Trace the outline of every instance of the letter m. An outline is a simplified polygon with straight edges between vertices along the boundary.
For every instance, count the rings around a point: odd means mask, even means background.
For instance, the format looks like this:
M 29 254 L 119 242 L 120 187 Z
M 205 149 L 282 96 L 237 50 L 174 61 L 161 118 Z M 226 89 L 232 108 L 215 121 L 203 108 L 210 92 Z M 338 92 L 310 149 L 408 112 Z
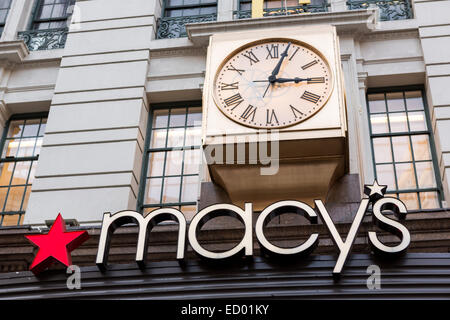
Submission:
M 122 211 L 114 214 L 108 213 L 104 213 L 96 261 L 98 268 L 102 271 L 106 270 L 109 253 L 111 238 L 115 230 L 123 225 L 133 223 L 137 224 L 139 229 L 136 256 L 136 261 L 141 268 L 145 267 L 146 259 L 148 248 L 148 242 L 149 234 L 154 226 L 163 221 L 170 220 L 177 222 L 179 226 L 177 250 L 177 259 L 180 260 L 184 259 L 186 240 L 186 220 L 183 214 L 178 210 L 171 208 L 162 208 L 153 211 L 144 216 L 141 213 L 133 211 Z

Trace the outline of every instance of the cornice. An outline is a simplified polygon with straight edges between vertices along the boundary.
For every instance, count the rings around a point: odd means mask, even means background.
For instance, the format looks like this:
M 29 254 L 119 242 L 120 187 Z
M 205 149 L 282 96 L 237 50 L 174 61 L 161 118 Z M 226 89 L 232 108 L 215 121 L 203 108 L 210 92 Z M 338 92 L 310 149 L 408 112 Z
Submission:
M 419 39 L 419 33 L 418 29 L 412 29 L 414 30 L 398 31 L 400 30 L 379 31 L 375 31 L 371 33 L 366 34 L 362 34 L 358 36 L 357 40 L 362 41 L 391 40 L 406 39 L 415 38 Z
M 23 40 L 19 40 L 15 41 L 10 41 L 0 42 L 0 61 L 7 64 L 11 64 L 20 63 L 29 55 L 29 51 Z
M 238 31 L 288 27 L 324 24 L 336 26 L 338 34 L 344 33 L 355 34 L 363 34 L 369 32 L 375 28 L 377 21 L 377 9 L 365 9 L 363 10 L 352 10 L 336 12 L 315 13 L 284 16 L 278 16 L 259 18 L 244 19 L 229 21 L 209 22 L 189 24 L 186 25 L 186 30 L 189 38 L 194 44 L 206 46 L 208 44 L 209 38 L 212 34 Z

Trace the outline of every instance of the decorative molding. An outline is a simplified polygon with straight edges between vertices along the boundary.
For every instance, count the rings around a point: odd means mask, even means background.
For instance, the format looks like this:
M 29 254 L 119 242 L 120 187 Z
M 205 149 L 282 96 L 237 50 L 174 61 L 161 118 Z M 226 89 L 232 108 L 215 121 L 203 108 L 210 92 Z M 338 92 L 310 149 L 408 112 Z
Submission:
M 0 61 L 2 61 L 2 65 L 11 68 L 13 64 L 20 63 L 29 55 L 29 51 L 25 44 L 21 39 L 16 41 L 12 41 L 0 42 Z
M 183 56 L 206 56 L 207 52 L 207 51 L 206 47 L 194 47 L 188 48 L 184 46 L 179 48 L 175 48 L 161 49 L 151 50 L 151 59 L 158 58 L 172 57 Z
M 419 32 L 418 27 L 417 29 L 404 31 L 393 30 L 391 31 L 373 31 L 375 32 L 369 34 L 359 35 L 355 39 L 362 42 L 366 41 L 383 40 L 393 40 L 404 39 L 415 38 L 419 39 Z
M 200 45 L 207 46 L 209 38 L 212 34 L 218 33 L 249 30 L 254 30 L 270 28 L 279 28 L 296 25 L 301 26 L 315 24 L 329 24 L 336 26 L 338 33 L 363 34 L 367 33 L 374 29 L 377 21 L 377 9 L 368 9 L 366 10 L 350 10 L 346 11 L 290 15 L 286 16 L 277 16 L 229 21 L 222 21 L 216 22 L 188 24 L 186 28 L 189 39 L 196 44 Z

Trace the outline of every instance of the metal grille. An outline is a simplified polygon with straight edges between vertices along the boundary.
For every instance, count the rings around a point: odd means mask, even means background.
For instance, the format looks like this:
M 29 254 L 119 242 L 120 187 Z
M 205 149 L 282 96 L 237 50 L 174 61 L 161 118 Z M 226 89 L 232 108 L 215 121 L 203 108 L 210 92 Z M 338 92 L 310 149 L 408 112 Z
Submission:
M 441 208 L 441 195 L 440 180 L 437 169 L 433 138 L 431 132 L 431 127 L 425 102 L 423 89 L 418 88 L 409 89 L 371 90 L 367 95 L 372 150 L 376 176 L 379 182 L 388 186 L 388 192 L 402 199 L 410 210 L 419 209 Z

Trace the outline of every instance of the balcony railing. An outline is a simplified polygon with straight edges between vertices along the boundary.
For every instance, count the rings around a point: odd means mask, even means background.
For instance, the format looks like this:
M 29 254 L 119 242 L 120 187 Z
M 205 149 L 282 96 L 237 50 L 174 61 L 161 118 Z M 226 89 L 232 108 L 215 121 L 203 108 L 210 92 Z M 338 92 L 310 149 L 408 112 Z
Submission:
M 410 0 L 375 0 L 359 1 L 351 0 L 347 2 L 348 9 L 352 10 L 361 9 L 366 9 L 372 7 L 378 7 L 380 14 L 380 21 L 401 20 L 408 19 L 412 19 L 412 11 L 411 4 Z
M 192 16 L 172 17 L 163 17 L 158 20 L 158 24 L 157 39 L 186 37 L 187 35 L 185 25 L 189 23 L 217 21 L 217 14 L 209 14 L 207 15 L 196 15 Z
M 66 41 L 68 32 L 68 28 L 58 28 L 60 29 L 37 30 L 24 31 L 18 33 L 18 39 L 22 39 L 28 47 L 30 51 L 32 51 L 58 49 L 64 48 Z
M 293 7 L 279 8 L 274 8 L 264 9 L 264 14 L 263 12 L 264 17 L 271 16 L 282 16 L 287 15 L 307 13 L 326 12 L 328 11 L 328 6 L 327 1 L 324 1 L 320 4 L 309 4 L 301 5 Z M 251 18 L 251 11 L 249 10 L 247 11 L 235 11 L 234 13 L 235 19 L 242 19 Z

